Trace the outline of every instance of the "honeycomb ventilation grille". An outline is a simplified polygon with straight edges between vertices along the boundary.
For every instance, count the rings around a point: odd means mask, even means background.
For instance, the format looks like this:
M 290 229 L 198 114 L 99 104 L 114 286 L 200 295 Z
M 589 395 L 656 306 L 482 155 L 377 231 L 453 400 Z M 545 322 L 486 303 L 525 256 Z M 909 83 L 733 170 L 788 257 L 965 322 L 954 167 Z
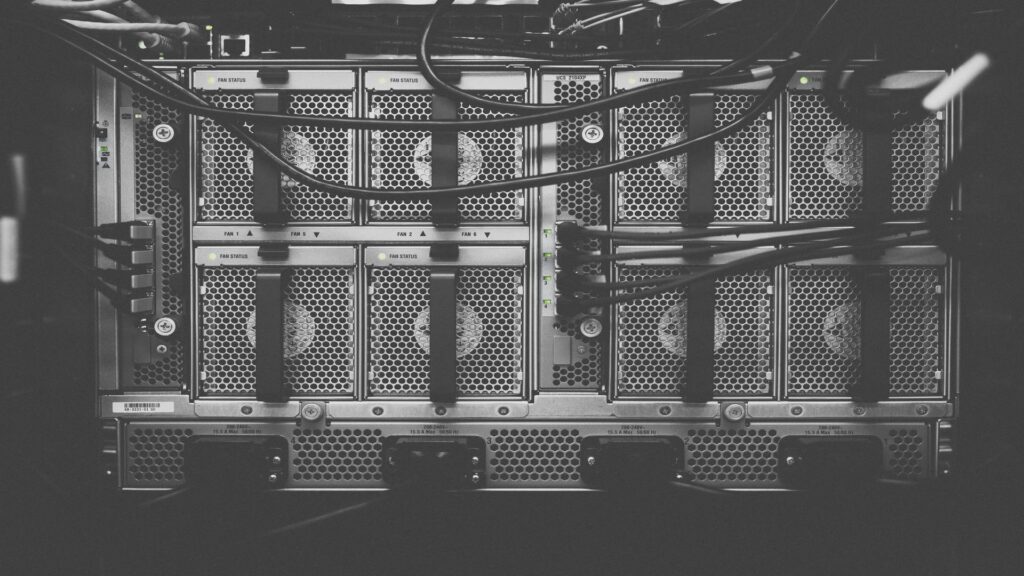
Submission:
M 714 393 L 718 396 L 767 394 L 770 390 L 772 323 L 771 277 L 766 271 L 729 276 L 716 280 Z M 618 366 L 617 393 L 622 396 L 647 395 L 678 395 L 686 378 L 686 303 L 685 290 L 680 290 L 617 305 L 617 362 Z M 618 273 L 619 281 L 631 281 L 682 274 L 686 268 L 670 266 L 620 266 Z
M 523 382 L 523 280 L 523 270 L 516 268 L 471 267 L 460 269 L 457 286 L 457 387 L 461 396 L 507 396 L 521 394 Z M 370 271 L 370 395 L 424 396 L 429 392 L 429 269 L 416 267 L 380 267 Z
M 789 270 L 787 378 L 789 394 L 845 396 L 860 377 L 861 295 L 851 269 L 839 267 L 818 268 L 794 267 Z M 891 267 L 890 272 L 890 393 L 895 396 L 933 395 L 938 393 L 938 381 L 935 376 L 942 368 L 941 337 L 941 300 L 935 291 L 941 279 L 939 269 L 924 267 Z
M 780 437 L 775 429 L 750 429 L 734 430 L 712 429 L 689 430 L 685 439 L 687 454 L 687 476 L 689 481 L 730 485 L 759 484 L 777 481 L 777 453 Z
M 192 429 L 163 427 L 158 428 L 144 427 L 135 427 L 127 437 L 126 464 L 126 474 L 125 481 L 128 486 L 143 487 L 172 486 L 184 482 L 184 443 L 193 433 Z
M 382 483 L 382 431 L 377 429 L 337 428 L 320 429 L 294 429 L 291 440 L 291 472 L 293 485 L 317 485 L 326 484 L 342 486 L 376 484 Z
M 179 125 L 182 120 L 180 113 L 142 94 L 132 93 L 132 105 L 136 114 L 142 115 L 134 121 L 134 138 L 135 156 L 134 160 L 136 213 L 141 216 L 147 215 L 160 220 L 159 277 L 162 299 L 157 303 L 160 315 L 181 316 L 185 313 L 182 300 L 171 280 L 181 272 L 184 249 L 182 196 L 175 182 L 176 172 L 183 166 L 177 148 L 158 145 L 151 136 L 153 129 L 160 124 Z M 133 369 L 132 387 L 180 387 L 185 379 L 184 351 L 181 341 L 168 342 L 168 351 L 160 360 L 146 364 L 136 364 Z
M 561 485 L 580 481 L 579 468 L 580 464 L 581 436 L 578 430 L 568 429 L 541 428 L 537 429 L 492 429 L 488 436 L 489 455 L 489 478 L 491 486 Z
M 200 220 L 253 222 L 253 152 L 212 119 L 203 119 L 201 124 L 202 172 L 202 188 Z M 351 183 L 351 131 L 333 128 L 305 126 L 285 126 L 281 135 L 281 152 L 283 157 L 302 169 L 323 180 L 340 183 Z M 291 221 L 351 221 L 350 199 L 316 191 L 282 174 L 282 204 Z M 346 117 L 351 115 L 352 93 L 296 93 L 289 95 L 288 114 L 331 117 Z M 253 93 L 232 91 L 207 95 L 211 104 L 226 109 L 253 110 Z
M 851 129 L 829 111 L 822 95 L 814 92 L 794 91 L 789 93 L 789 218 L 795 220 L 837 219 L 849 217 L 863 208 L 863 137 L 860 131 Z M 892 183 L 891 207 L 895 215 L 910 215 L 925 211 L 936 186 L 943 162 L 943 125 L 933 116 L 893 132 Z
M 764 113 L 738 133 L 715 144 L 715 221 L 753 221 L 770 219 L 772 199 L 772 123 L 768 114 Z M 686 155 L 684 155 L 618 173 L 617 218 L 620 222 L 680 222 L 688 206 Z M 687 111 L 679 95 L 670 98 L 621 109 L 618 116 L 617 154 L 619 158 L 632 157 L 687 140 L 688 120 Z M 715 95 L 715 127 L 720 128 L 733 121 L 755 102 L 757 95 L 728 93 Z
M 351 395 L 353 388 L 354 337 L 353 332 L 353 282 L 351 269 L 333 267 L 299 268 L 290 269 L 285 290 L 285 348 L 284 352 L 285 380 L 293 395 Z M 215 267 L 203 270 L 201 304 L 202 324 L 201 329 L 202 391 L 206 394 L 253 394 L 255 385 L 255 350 L 254 346 L 255 314 L 255 269 L 246 267 Z
M 581 135 L 583 128 L 590 125 L 605 126 L 605 114 L 596 112 L 568 120 L 557 122 L 556 151 L 558 172 L 564 172 L 588 167 L 603 162 L 603 143 L 589 145 L 583 142 Z M 557 205 L 559 217 L 576 219 L 581 225 L 597 225 L 606 224 L 605 194 L 595 188 L 593 180 L 586 179 L 558 184 Z M 590 101 L 601 96 L 601 83 L 590 80 L 567 79 L 554 81 L 554 99 L 557 104 L 573 104 Z
M 888 474 L 892 477 L 903 480 L 909 480 L 921 478 L 925 475 L 924 444 L 924 439 L 917 430 L 901 429 L 894 429 L 889 431 L 886 441 Z
M 371 133 L 371 179 L 373 187 L 388 190 L 429 188 L 432 182 L 429 132 L 418 131 L 379 130 Z M 459 185 L 484 183 L 522 177 L 524 162 L 524 142 L 522 128 L 459 132 Z M 523 193 L 517 191 L 505 191 L 484 196 L 460 198 L 459 208 L 462 218 L 469 222 L 505 222 L 522 221 L 524 217 Z M 370 116 L 381 119 L 425 120 L 431 118 L 432 96 L 430 92 L 396 91 L 392 92 L 371 92 L 370 97 Z M 371 221 L 430 221 L 430 201 L 375 201 L 371 203 L 370 216 Z M 460 105 L 458 115 L 460 119 L 481 119 L 503 117 L 510 114 L 488 111 L 478 107 Z M 479 93 L 485 98 L 509 102 L 523 102 L 522 93 Z

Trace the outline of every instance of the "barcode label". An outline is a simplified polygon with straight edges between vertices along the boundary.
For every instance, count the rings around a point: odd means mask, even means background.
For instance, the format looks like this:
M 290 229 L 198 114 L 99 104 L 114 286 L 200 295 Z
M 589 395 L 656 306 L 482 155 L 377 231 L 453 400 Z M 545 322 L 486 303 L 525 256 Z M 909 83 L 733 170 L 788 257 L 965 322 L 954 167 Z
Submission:
M 155 413 L 174 413 L 174 402 L 113 402 L 113 413 L 118 414 Z

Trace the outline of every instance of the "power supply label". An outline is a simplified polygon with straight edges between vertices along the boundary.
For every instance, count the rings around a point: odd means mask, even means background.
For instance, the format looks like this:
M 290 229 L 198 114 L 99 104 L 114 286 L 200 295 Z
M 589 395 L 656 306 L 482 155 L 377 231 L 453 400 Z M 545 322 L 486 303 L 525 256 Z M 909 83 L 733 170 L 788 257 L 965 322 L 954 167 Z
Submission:
M 111 411 L 115 414 L 142 414 L 165 413 L 174 413 L 174 402 L 113 402 Z

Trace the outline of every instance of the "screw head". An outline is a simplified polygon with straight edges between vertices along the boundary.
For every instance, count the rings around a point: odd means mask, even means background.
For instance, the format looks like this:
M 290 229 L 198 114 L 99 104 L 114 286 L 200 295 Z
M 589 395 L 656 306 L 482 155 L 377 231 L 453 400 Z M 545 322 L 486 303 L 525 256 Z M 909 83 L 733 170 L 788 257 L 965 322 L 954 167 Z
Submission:
M 175 320 L 169 317 L 160 317 L 153 324 L 153 329 L 154 333 L 160 336 L 165 337 L 171 336 L 175 333 L 177 326 Z
M 793 416 L 798 416 L 802 414 L 804 409 L 800 406 L 793 406 L 790 411 Z
M 159 354 L 165 354 L 169 351 L 167 346 L 163 344 L 160 344 L 156 346 L 156 352 Z
M 926 415 L 929 411 L 929 410 L 928 406 L 924 405 L 920 405 L 916 407 L 916 413 L 919 415 Z
M 271 473 L 267 478 L 268 482 L 272 484 L 277 483 L 279 479 L 279 475 Z
M 152 135 L 155 140 L 160 143 L 169 143 L 175 138 L 175 128 L 169 124 L 164 123 L 156 126 L 152 131 Z
M 274 456 L 272 457 L 271 457 L 270 461 L 272 465 L 277 466 L 281 465 L 282 461 L 281 457 L 279 456 Z
M 603 127 L 597 124 L 591 124 L 581 127 L 581 137 L 586 144 L 596 144 L 600 142 L 604 139 L 605 133 Z
M 792 466 L 796 464 L 796 460 L 797 459 L 792 456 L 788 456 L 785 460 L 785 464 L 788 466 Z
M 586 338 L 595 338 L 601 335 L 603 331 L 603 324 L 599 318 L 592 316 L 585 317 L 587 318 L 582 319 L 579 325 L 579 331 L 582 336 Z
M 481 480 L 481 476 L 477 473 L 473 473 L 470 477 L 471 482 L 474 484 L 479 484 Z
M 384 413 L 384 409 L 383 408 L 378 406 L 379 407 L 375 407 L 372 409 L 372 413 L 377 416 L 379 416 L 383 414 Z
M 727 406 L 724 411 L 724 417 L 731 422 L 736 422 L 741 420 L 746 416 L 745 407 L 741 404 L 734 403 Z
M 863 407 L 858 406 L 853 409 L 853 413 L 856 415 L 861 416 L 859 415 L 864 415 L 866 411 Z
M 242 406 L 241 409 L 242 414 L 248 415 L 252 414 L 253 410 L 251 406 L 245 405 L 247 406 Z
M 586 462 L 588 466 L 592 466 L 596 465 L 596 459 L 594 456 L 591 456 L 587 457 Z
M 471 457 L 471 464 L 475 466 L 479 465 L 480 463 L 480 458 L 476 456 L 472 456 L 474 457 Z
M 498 413 L 499 415 L 504 416 L 508 415 L 510 411 L 508 407 L 502 406 L 498 408 Z
M 323 410 L 319 404 L 304 404 L 301 409 L 301 414 L 302 418 L 308 421 L 313 421 L 317 420 L 322 416 Z
M 436 415 L 440 416 L 444 416 L 447 412 L 447 409 L 444 407 L 436 407 L 434 411 Z
M 666 405 L 664 405 L 659 408 L 659 413 L 666 416 L 670 414 L 671 412 L 671 407 Z

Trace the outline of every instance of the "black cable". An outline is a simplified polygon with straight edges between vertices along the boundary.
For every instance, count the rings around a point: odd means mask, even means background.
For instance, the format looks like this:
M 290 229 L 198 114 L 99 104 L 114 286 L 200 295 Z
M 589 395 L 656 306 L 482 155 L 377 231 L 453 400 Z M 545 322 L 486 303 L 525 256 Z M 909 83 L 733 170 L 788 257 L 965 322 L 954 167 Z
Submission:
M 822 86 L 822 95 L 827 105 L 834 115 L 850 127 L 862 130 L 892 131 L 924 119 L 932 113 L 922 107 L 921 101 L 939 80 L 917 87 L 902 89 L 886 89 L 872 88 L 871 84 L 882 80 L 887 76 L 905 69 L 905 64 L 893 61 L 876 62 L 849 72 L 845 85 L 841 86 L 843 76 L 860 35 L 855 34 L 843 43 L 826 68 Z
M 711 72 L 709 75 L 714 76 L 727 74 L 740 69 L 753 63 L 784 35 L 795 23 L 802 7 L 802 0 L 793 0 L 791 9 L 783 23 L 767 38 L 753 50 L 746 55 L 731 62 Z
M 568 291 L 584 292 L 600 290 L 605 291 L 640 288 L 661 285 L 667 282 L 686 277 L 685 275 L 671 275 L 628 281 L 597 281 L 589 278 L 584 274 L 568 272 L 562 272 L 557 277 L 559 288 Z M 872 237 L 882 237 L 905 233 L 907 229 L 894 232 L 879 232 Z M 768 244 L 775 238 L 756 241 L 752 241 L 748 247 L 755 247 Z M 917 230 L 928 228 L 923 224 L 919 224 L 913 227 Z M 760 255 L 769 257 L 779 251 Z M 853 235 L 849 235 L 845 238 L 857 238 Z
M 754 240 L 713 243 L 707 246 L 695 247 L 679 247 L 662 249 L 610 254 L 584 254 L 572 257 L 576 265 L 595 262 L 612 262 L 625 261 L 664 257 L 686 257 L 707 256 L 778 244 L 837 238 L 853 237 L 855 230 L 825 230 L 825 231 L 779 236 Z M 904 224 L 891 232 L 894 234 L 909 230 L 917 230 L 926 226 L 922 224 Z
M 692 19 L 675 26 L 669 27 L 663 27 L 663 29 L 678 33 L 695 27 L 713 18 L 739 4 L 741 2 L 734 2 L 719 5 L 704 13 Z
M 695 282 L 708 278 L 714 278 L 724 274 L 737 273 L 744 270 L 761 268 L 770 265 L 778 265 L 795 261 L 860 252 L 868 250 L 879 250 L 929 238 L 929 233 L 892 240 L 885 240 L 862 244 L 840 245 L 850 243 L 849 238 L 833 241 L 820 241 L 803 246 L 781 249 L 765 254 L 760 254 L 739 259 L 729 263 L 709 268 L 684 276 L 678 277 L 659 285 L 634 292 L 597 298 L 581 299 L 575 304 L 579 307 L 584 308 L 605 306 L 647 298 L 684 287 Z
M 530 113 L 539 111 L 558 110 L 578 106 L 555 103 L 531 103 L 505 102 L 479 96 L 471 92 L 463 90 L 441 78 L 435 70 L 430 54 L 431 38 L 437 19 L 452 6 L 454 0 L 438 0 L 424 26 L 416 54 L 417 66 L 420 72 L 437 92 L 455 100 L 492 110 L 515 113 Z M 726 71 L 717 70 L 707 76 L 726 77 Z M 611 96 L 591 100 L 591 102 L 604 102 L 611 98 Z M 763 46 L 745 58 L 755 58 Z M 730 67 L 735 63 L 728 63 L 729 70 L 736 70 L 742 66 Z M 778 36 L 773 35 L 772 42 Z M 792 16 L 795 20 L 795 11 Z M 732 6 L 727 4 L 722 7 Z
M 151 69 L 143 63 L 70 26 L 59 23 L 30 21 L 16 22 L 36 28 L 79 51 L 109 72 L 149 92 L 166 103 L 189 113 L 226 121 L 240 121 L 369 130 L 500 130 L 546 123 L 572 118 L 592 112 L 600 112 L 646 101 L 670 94 L 677 94 L 712 86 L 733 84 L 757 79 L 751 71 L 715 77 L 699 76 L 669 80 L 602 98 L 529 115 L 472 120 L 389 120 L 358 118 L 313 116 L 225 109 L 214 107 L 192 91 L 178 84 L 172 79 Z M 123 72 L 89 49 L 76 43 L 75 38 L 105 53 L 107 57 L 132 66 L 137 72 L 188 100 L 182 100 L 142 82 L 134 76 L 126 77 Z M 791 72 L 795 67 L 793 60 L 773 65 L 772 72 Z
M 716 228 L 714 227 L 686 229 L 676 232 L 637 232 L 617 230 L 613 231 L 590 229 L 578 226 L 575 222 L 563 222 L 558 225 L 558 235 L 561 242 L 572 242 L 584 238 L 594 238 L 656 244 L 682 240 L 724 236 L 739 236 L 743 234 L 784 232 L 831 227 L 847 227 L 860 225 L 856 220 L 848 219 L 846 220 L 828 220 L 806 221 L 778 224 L 773 223 L 740 225 Z M 871 225 L 878 224 L 871 221 Z
M 267 158 L 284 173 L 300 183 L 305 184 L 322 192 L 360 199 L 393 200 L 472 196 L 519 189 L 546 186 L 569 181 L 598 177 L 676 156 L 695 146 L 727 137 L 741 130 L 756 118 L 784 89 L 788 81 L 788 75 L 776 78 L 767 91 L 746 111 L 729 124 L 710 133 L 641 155 L 576 170 L 473 185 L 419 190 L 382 190 L 358 187 L 324 181 L 290 163 L 255 139 L 247 130 L 228 124 L 228 130 L 259 154 Z M 160 99 L 176 104 L 179 100 L 171 97 L 80 46 L 70 39 L 40 28 L 83 52 L 100 68 L 132 85 L 152 93 Z M 157 72 L 144 66 L 142 72 L 160 76 L 162 81 L 168 82 L 177 90 L 183 90 L 193 101 L 198 100 L 204 105 L 187 104 L 185 108 L 208 110 L 200 97 Z M 537 115 L 562 117 L 566 110 L 559 110 Z M 787 69 L 794 67 L 798 58 L 781 67 Z M 409 122 L 399 121 L 404 129 L 410 129 Z M 286 116 L 299 124 L 303 123 L 301 118 Z M 504 119 L 508 121 L 521 120 L 526 117 Z
M 440 41 L 435 39 L 430 42 L 431 48 L 440 49 L 453 53 L 462 52 L 478 55 L 491 55 L 540 60 L 567 61 L 600 60 L 619 60 L 651 57 L 659 55 L 659 49 L 608 50 L 563 50 L 515 47 L 500 45 L 486 44 L 476 41 L 461 42 L 456 40 Z M 343 25 L 308 22 L 295 23 L 296 27 L 306 30 L 340 33 L 350 37 L 359 37 L 372 39 L 391 44 L 411 47 L 414 54 L 419 44 L 421 34 L 391 34 L 383 35 L 379 32 L 349 28 Z

